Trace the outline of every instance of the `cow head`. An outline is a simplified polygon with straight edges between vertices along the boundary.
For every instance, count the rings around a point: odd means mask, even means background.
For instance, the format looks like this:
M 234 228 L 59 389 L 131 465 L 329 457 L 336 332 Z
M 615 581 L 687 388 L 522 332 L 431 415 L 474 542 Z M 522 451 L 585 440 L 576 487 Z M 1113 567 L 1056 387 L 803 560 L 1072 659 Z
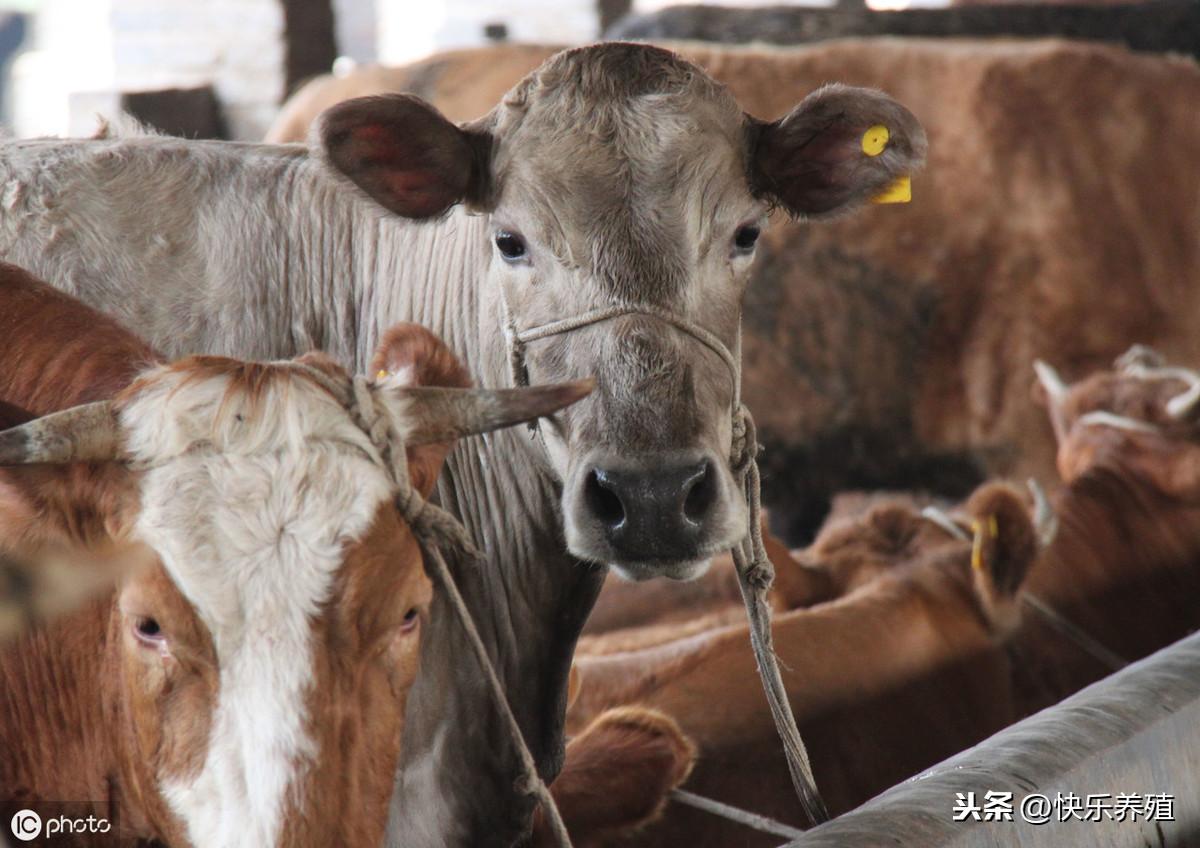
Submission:
M 1057 464 L 1063 480 L 1070 483 L 1094 468 L 1103 467 L 1132 472 L 1165 495 L 1192 503 L 1200 497 L 1200 373 L 1186 368 L 1169 366 L 1157 352 L 1138 344 L 1115 361 L 1113 369 L 1095 374 L 1069 386 L 1048 363 L 1036 362 L 1037 394 L 1046 407 L 1058 442 Z
M 143 799 L 150 834 L 181 846 L 378 845 L 382 839 L 399 747 L 406 696 L 417 671 L 419 633 L 431 593 L 416 539 L 395 504 L 390 450 L 406 450 L 409 482 L 427 495 L 452 439 L 545 414 L 580 396 L 581 386 L 496 393 L 409 385 L 464 386 L 465 371 L 430 334 L 410 326 L 388 336 L 381 360 L 392 373 L 366 388 L 372 401 L 352 412 L 335 390 L 350 383 L 343 369 L 319 354 L 294 362 L 259 364 L 214 357 L 193 358 L 145 372 L 114 402 L 77 407 L 0 434 L 0 464 L 37 463 L 3 470 L 0 485 L 3 542 L 29 557 L 56 547 L 92 550 L 101 544 L 145 552 L 149 565 L 122 578 L 108 624 L 113 696 L 121 726 L 108 729 L 121 743 L 122 795 Z
M 712 333 L 736 356 L 741 305 L 759 232 L 775 206 L 796 217 L 828 217 L 864 202 L 919 165 L 926 145 L 923 130 L 908 111 L 879 92 L 836 86 L 819 89 L 782 119 L 767 124 L 744 114 L 723 86 L 669 51 L 645 45 L 608 43 L 559 53 L 517 85 L 486 118 L 458 128 L 415 97 L 399 95 L 350 100 L 325 111 L 315 132 L 327 163 L 392 212 L 411 218 L 431 218 L 460 203 L 486 217 L 487 252 L 479 294 L 492 323 L 492 350 L 503 350 L 505 314 L 518 331 L 610 306 L 664 310 Z M 658 318 L 633 313 L 528 342 L 523 364 L 533 382 L 595 375 L 597 393 L 543 429 L 550 465 L 561 486 L 566 540 L 575 556 L 615 566 L 628 577 L 691 577 L 746 532 L 747 514 L 730 468 L 734 382 L 725 360 L 697 338 Z

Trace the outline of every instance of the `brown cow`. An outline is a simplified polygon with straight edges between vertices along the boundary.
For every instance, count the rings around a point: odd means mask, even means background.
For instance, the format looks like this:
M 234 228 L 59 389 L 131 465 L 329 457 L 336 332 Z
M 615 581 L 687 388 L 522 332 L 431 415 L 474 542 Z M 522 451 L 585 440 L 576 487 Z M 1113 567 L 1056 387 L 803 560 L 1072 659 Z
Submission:
M 1026 373 L 1037 355 L 1077 371 L 1101 367 L 1135 341 L 1149 341 L 1182 361 L 1200 361 L 1200 342 L 1193 330 L 1200 299 L 1191 271 L 1200 266 L 1200 212 L 1185 174 L 1194 170 L 1194 139 L 1200 136 L 1200 68 L 1191 60 L 1133 54 L 1107 45 L 1063 42 L 980 42 L 907 40 L 837 41 L 805 48 L 728 48 L 688 43 L 678 49 L 728 86 L 749 113 L 765 117 L 785 112 L 797 95 L 830 78 L 884 89 L 909 105 L 930 133 L 930 158 L 908 207 L 876 207 L 851 223 L 778 222 L 765 231 L 744 311 L 744 394 L 764 440 L 764 491 L 785 540 L 797 544 L 816 526 L 832 493 L 849 488 L 931 488 L 953 496 L 963 495 L 984 474 L 1051 478 L 1055 446 L 1039 412 L 1027 402 Z M 363 90 L 415 89 L 457 121 L 481 116 L 518 79 L 555 49 L 501 46 L 449 52 L 391 72 L 373 71 Z M 333 83 L 318 80 L 284 116 L 298 125 L 353 89 L 354 75 Z M 1105 297 L 1093 294 L 1097 280 L 1104 282 Z
M 637 707 L 619 707 L 603 713 L 567 744 L 565 767 L 553 784 L 552 793 L 575 846 L 582 848 L 606 844 L 619 836 L 629 836 L 656 819 L 665 807 L 667 793 L 686 779 L 695 761 L 695 747 L 671 718 L 659 712 Z M 540 848 L 556 845 L 540 809 L 535 813 L 532 846 Z
M 110 398 L 128 385 L 139 371 L 162 360 L 148 344 L 107 316 L 40 281 L 18 266 L 0 262 L 0 363 L 0 402 L 11 403 L 37 416 L 76 405 Z
M 113 400 L 73 408 L 0 433 L 0 472 L 0 548 L 29 561 L 102 552 L 120 561 L 139 560 L 110 595 L 22 637 L 0 656 L 0 795 L 5 820 L 21 807 L 53 815 L 65 801 L 88 806 L 125 838 L 158 839 L 182 846 L 377 845 L 382 839 L 399 749 L 406 695 L 417 673 L 418 633 L 431 593 L 415 538 L 393 503 L 394 486 L 378 434 L 367 433 L 337 392 L 350 378 L 332 359 L 314 353 L 293 362 L 261 364 L 201 356 L 145 370 Z M 426 331 L 409 326 L 387 337 L 405 368 L 366 387 L 390 444 L 406 446 L 408 483 L 428 495 L 453 435 L 476 432 L 546 413 L 581 394 L 578 387 L 481 396 L 454 389 L 413 390 L 412 385 L 457 386 L 467 379 L 461 365 Z M 72 300 L 26 298 L 37 286 L 21 287 L 29 357 L 13 359 L 10 374 L 50 360 L 44 354 L 87 327 L 74 320 L 55 321 L 61 310 L 76 318 L 87 311 Z M 84 342 L 78 369 L 119 383 L 127 364 Z M 81 381 L 57 392 L 16 378 L 34 397 L 57 398 L 92 390 Z M 100 335 L 120 341 L 122 329 L 100 323 Z
M 855 533 L 847 525 L 820 539 L 806 555 L 820 550 L 821 564 L 844 597 L 776 617 L 774 640 L 786 684 L 814 762 L 817 780 L 832 810 L 843 810 L 1009 723 L 1017 714 L 1008 659 L 999 644 L 1014 626 L 1017 590 L 1037 551 L 1027 505 L 1014 490 L 993 484 L 978 492 L 967 505 L 974 515 L 996 519 L 998 544 L 985 553 L 977 570 L 970 567 L 971 548 L 902 502 L 876 507 L 857 521 Z M 616 643 L 620 631 L 581 640 L 576 661 L 581 681 L 579 698 L 567 714 L 572 727 L 617 704 L 642 704 L 673 716 L 700 751 L 689 789 L 799 824 L 775 730 L 755 675 L 746 628 L 740 624 L 668 641 L 657 638 L 640 650 Z M 746 831 L 674 804 L 661 823 L 648 830 L 644 844 L 755 844 Z M 954 691 L 956 709 L 949 714 L 944 707 L 945 692 Z M 869 572 L 873 579 L 857 581 L 859 571 Z
M 1155 352 L 1137 346 L 1106 370 L 1068 387 L 1049 366 L 1039 362 L 1040 389 L 1058 437 L 1058 464 L 1066 485 L 1054 500 L 1060 526 L 1058 536 L 1031 578 L 1031 588 L 1112 651 L 1130 660 L 1144 656 L 1200 627 L 1200 614 L 1194 599 L 1200 595 L 1200 431 L 1196 419 L 1197 371 L 1166 367 Z M 1089 668 L 1076 654 L 1075 684 L 1098 676 L 1094 662 Z

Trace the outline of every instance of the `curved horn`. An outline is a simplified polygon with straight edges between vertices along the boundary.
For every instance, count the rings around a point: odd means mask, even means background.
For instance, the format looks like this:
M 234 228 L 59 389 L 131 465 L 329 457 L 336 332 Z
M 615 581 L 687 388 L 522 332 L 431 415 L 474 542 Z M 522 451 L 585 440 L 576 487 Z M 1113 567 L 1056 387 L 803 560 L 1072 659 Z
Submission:
M 1044 489 L 1036 479 L 1030 477 L 1027 481 L 1027 486 L 1032 496 L 1035 508 L 1034 513 L 1034 528 L 1042 547 L 1048 547 L 1056 537 L 1058 529 L 1058 518 L 1046 495 Z
M 120 427 L 111 403 L 106 400 L 75 407 L 47 415 L 0 433 L 0 466 L 42 463 L 59 464 L 74 462 L 101 462 L 114 460 L 121 455 Z
M 961 527 L 944 511 L 931 505 L 922 509 L 921 517 L 935 524 L 953 537 L 961 541 L 971 541 L 971 536 Z
M 1200 379 L 1197 379 L 1194 372 L 1189 372 L 1189 376 L 1184 378 L 1190 387 L 1182 393 L 1170 399 L 1166 406 L 1167 413 L 1174 419 L 1178 420 L 1190 418 L 1200 400 Z
M 1158 433 L 1159 428 L 1147 422 L 1125 416 L 1118 415 L 1104 410 L 1096 410 L 1080 416 L 1078 423 L 1085 426 L 1102 426 L 1131 432 Z
M 1068 392 L 1069 388 L 1061 378 L 1056 370 L 1045 362 L 1039 359 L 1034 362 L 1033 366 L 1038 380 L 1046 392 L 1052 406 L 1057 406 Z
M 397 406 L 407 445 L 418 445 L 451 441 L 467 436 L 503 428 L 551 414 L 583 398 L 594 389 L 594 380 L 587 380 L 523 388 L 490 390 L 418 386 L 388 390 L 384 396 Z
M 1144 370 L 1161 368 L 1166 364 L 1163 356 L 1151 347 L 1140 344 L 1134 344 L 1124 353 L 1114 360 L 1114 367 L 1127 375 L 1136 376 L 1137 372 Z

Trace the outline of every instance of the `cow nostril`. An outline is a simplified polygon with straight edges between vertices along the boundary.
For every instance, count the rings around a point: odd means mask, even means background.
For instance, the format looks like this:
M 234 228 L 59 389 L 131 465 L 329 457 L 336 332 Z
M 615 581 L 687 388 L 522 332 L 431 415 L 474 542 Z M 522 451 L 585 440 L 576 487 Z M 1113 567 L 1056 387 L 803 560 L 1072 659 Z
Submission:
M 708 513 L 716 497 L 716 476 L 712 471 L 711 463 L 706 462 L 700 472 L 690 481 L 690 489 L 687 493 L 684 501 L 683 508 L 685 518 L 693 523 L 700 523 Z
M 619 497 L 602 478 L 603 473 L 594 469 L 588 474 L 585 486 L 585 498 L 589 508 L 596 517 L 607 526 L 615 528 L 621 525 L 626 517 L 624 507 Z

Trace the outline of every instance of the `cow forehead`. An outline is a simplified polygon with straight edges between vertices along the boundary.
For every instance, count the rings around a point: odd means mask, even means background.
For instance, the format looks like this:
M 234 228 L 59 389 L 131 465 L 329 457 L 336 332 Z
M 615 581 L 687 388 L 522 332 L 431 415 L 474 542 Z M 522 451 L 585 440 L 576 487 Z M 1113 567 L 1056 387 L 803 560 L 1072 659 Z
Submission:
M 722 233 L 755 207 L 746 176 L 744 117 L 728 93 L 700 75 L 704 84 L 684 85 L 667 79 L 660 87 L 620 86 L 595 100 L 588 94 L 592 86 L 571 82 L 533 86 L 533 92 L 505 105 L 507 116 L 499 120 L 494 163 L 501 215 L 525 218 L 511 223 L 530 229 L 566 266 L 586 269 L 612 295 L 633 300 L 648 295 L 675 296 L 688 277 L 699 250 L 717 228 Z
M 243 382 L 238 374 L 159 371 L 138 381 L 120 413 L 129 451 L 147 465 L 140 478 L 142 503 L 134 531 L 157 552 L 165 570 L 208 630 L 218 659 L 219 681 L 205 761 L 199 771 L 169 780 L 162 792 L 196 844 L 274 845 L 280 832 L 288 793 L 316 754 L 316 745 L 307 728 L 308 698 L 316 649 L 312 621 L 325 612 L 349 546 L 364 536 L 392 492 L 389 478 L 370 456 L 362 434 L 333 397 L 301 375 L 283 373 Z

